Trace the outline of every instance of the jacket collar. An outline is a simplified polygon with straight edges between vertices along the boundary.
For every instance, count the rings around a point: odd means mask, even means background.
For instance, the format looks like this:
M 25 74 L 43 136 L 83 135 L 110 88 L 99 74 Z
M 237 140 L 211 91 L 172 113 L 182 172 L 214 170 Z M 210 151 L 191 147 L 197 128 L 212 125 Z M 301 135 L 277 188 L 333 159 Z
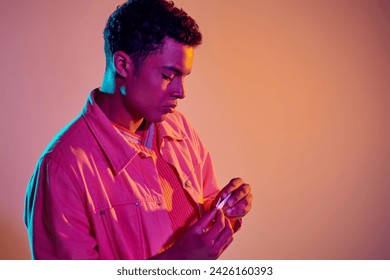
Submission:
M 118 175 L 142 150 L 135 145 L 130 145 L 123 137 L 118 130 L 116 130 L 111 122 L 101 110 L 95 101 L 95 97 L 99 89 L 95 89 L 89 95 L 83 110 L 82 115 L 100 147 L 105 155 L 108 162 L 116 175 Z M 158 133 L 162 138 L 176 141 L 180 141 L 185 138 L 171 119 L 157 124 Z

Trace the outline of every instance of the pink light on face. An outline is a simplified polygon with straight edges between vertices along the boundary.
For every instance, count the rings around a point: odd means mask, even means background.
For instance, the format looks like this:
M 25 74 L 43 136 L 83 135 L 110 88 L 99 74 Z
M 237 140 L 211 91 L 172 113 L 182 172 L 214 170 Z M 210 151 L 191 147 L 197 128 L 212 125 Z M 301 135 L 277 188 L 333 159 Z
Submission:
M 197 48 L 194 69 L 186 84 L 187 99 L 180 100 L 180 108 L 188 117 L 211 152 L 221 186 L 236 175 L 244 178 L 253 185 L 254 204 L 232 246 L 222 257 L 229 259 L 389 259 L 390 235 L 388 205 L 390 174 L 390 134 L 388 122 L 390 118 L 389 52 L 390 46 L 389 6 L 386 1 L 330 1 L 239 1 L 207 0 L 189 1 L 174 1 L 196 19 L 204 35 L 204 44 Z M 1 47 L 2 107 L 0 111 L 3 131 L 1 159 L 2 177 L 0 205 L 3 215 L 0 236 L 0 259 L 30 259 L 26 232 L 22 219 L 24 191 L 36 160 L 55 133 L 79 113 L 90 90 L 99 86 L 105 66 L 101 34 L 108 15 L 119 4 L 114 1 L 64 1 L 6 1 L 2 6 L 0 34 L 4 41 Z

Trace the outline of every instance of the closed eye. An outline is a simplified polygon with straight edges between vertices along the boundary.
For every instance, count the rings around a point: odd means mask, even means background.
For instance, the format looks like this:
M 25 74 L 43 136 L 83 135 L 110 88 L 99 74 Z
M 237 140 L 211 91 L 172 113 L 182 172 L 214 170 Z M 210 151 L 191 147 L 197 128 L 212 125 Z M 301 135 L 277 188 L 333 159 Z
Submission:
M 174 75 L 167 75 L 162 73 L 162 75 L 163 79 L 167 81 L 171 81 L 174 77 Z

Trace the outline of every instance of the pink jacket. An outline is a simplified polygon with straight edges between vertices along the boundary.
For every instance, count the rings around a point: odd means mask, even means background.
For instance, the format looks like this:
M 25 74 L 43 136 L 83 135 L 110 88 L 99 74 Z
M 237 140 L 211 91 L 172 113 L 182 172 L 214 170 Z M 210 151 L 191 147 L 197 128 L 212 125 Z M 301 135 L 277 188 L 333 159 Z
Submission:
M 40 158 L 27 189 L 25 205 L 25 223 L 28 230 L 33 259 L 147 259 L 166 249 L 167 242 L 173 233 L 160 186 L 154 160 L 150 154 L 129 145 L 106 117 L 94 101 L 94 92 L 92 92 L 81 115 L 58 135 Z M 198 206 L 200 216 L 208 210 L 208 206 L 219 190 L 209 153 L 202 144 L 198 136 L 182 114 L 174 112 L 163 122 L 155 125 L 161 138 L 163 158 L 175 167 L 185 190 Z

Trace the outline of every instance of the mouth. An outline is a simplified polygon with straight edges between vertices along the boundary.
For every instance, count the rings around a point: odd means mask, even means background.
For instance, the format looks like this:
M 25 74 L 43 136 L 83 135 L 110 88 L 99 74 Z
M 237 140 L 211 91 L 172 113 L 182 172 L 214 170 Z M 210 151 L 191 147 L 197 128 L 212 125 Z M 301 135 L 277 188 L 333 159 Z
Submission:
M 169 105 L 163 106 L 165 112 L 166 110 L 166 113 L 172 113 L 176 110 L 177 104 L 173 104 Z

